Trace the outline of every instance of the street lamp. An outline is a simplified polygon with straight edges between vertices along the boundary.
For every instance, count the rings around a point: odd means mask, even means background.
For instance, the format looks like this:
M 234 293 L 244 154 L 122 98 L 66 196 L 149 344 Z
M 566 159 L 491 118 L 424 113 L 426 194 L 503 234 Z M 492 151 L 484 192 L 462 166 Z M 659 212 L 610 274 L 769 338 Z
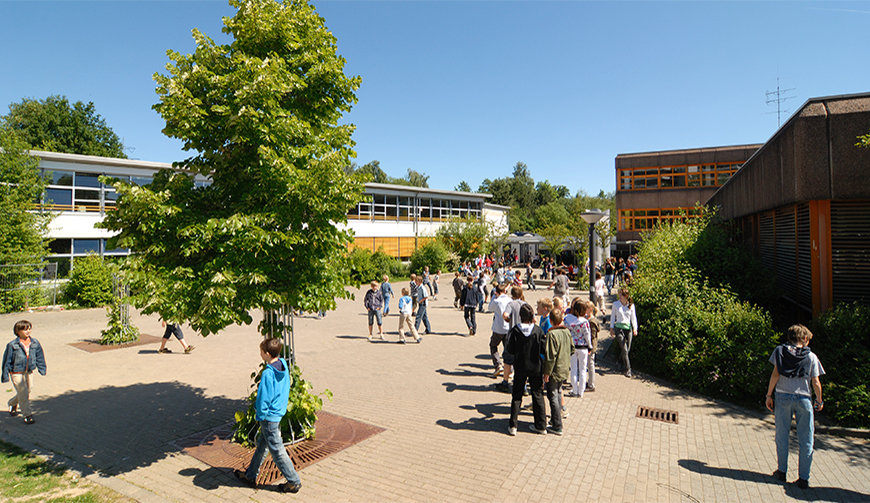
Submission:
M 588 272 L 589 282 L 589 296 L 590 302 L 594 297 L 594 278 L 593 273 L 595 270 L 595 253 L 594 230 L 595 223 L 596 224 L 607 214 L 596 208 L 589 209 L 580 214 L 581 218 L 588 224 L 589 230 L 589 268 Z

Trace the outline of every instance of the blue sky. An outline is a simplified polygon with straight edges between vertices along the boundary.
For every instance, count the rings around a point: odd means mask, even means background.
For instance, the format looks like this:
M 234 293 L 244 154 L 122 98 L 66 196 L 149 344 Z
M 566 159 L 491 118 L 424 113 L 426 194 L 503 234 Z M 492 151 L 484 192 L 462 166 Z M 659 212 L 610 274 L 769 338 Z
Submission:
M 347 59 L 346 73 L 363 77 L 357 104 L 345 120 L 354 123 L 358 165 L 377 159 L 388 174 L 402 177 L 409 167 L 428 175 L 431 188 L 452 189 L 463 179 L 476 189 L 482 180 L 510 176 L 516 161 L 526 162 L 534 178 L 592 193 L 615 190 L 614 157 L 623 153 L 765 142 L 777 129 L 776 105 L 766 105 L 766 91 L 793 88 L 782 107 L 793 111 L 811 97 L 869 92 L 870 2 L 696 2 L 350 1 L 322 0 L 313 2 L 338 40 L 339 53 Z M 56 94 L 93 104 L 129 149 L 130 158 L 167 162 L 186 158 L 178 141 L 162 135 L 163 120 L 150 108 L 157 100 L 152 74 L 164 71 L 167 48 L 186 53 L 195 49 L 190 30 L 196 27 L 218 41 L 228 41 L 220 31 L 222 18 L 235 12 L 225 1 L 0 1 L 0 113 L 7 113 L 9 103 Z

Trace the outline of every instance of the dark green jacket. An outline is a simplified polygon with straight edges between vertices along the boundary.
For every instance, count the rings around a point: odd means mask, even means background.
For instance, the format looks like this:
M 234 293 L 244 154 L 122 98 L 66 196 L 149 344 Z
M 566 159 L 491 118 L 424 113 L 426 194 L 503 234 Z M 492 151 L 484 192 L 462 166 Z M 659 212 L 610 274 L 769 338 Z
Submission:
M 542 374 L 550 376 L 550 381 L 563 382 L 568 379 L 570 371 L 570 359 L 574 350 L 573 341 L 569 330 L 563 326 L 551 328 L 547 335 L 547 339 L 544 364 Z

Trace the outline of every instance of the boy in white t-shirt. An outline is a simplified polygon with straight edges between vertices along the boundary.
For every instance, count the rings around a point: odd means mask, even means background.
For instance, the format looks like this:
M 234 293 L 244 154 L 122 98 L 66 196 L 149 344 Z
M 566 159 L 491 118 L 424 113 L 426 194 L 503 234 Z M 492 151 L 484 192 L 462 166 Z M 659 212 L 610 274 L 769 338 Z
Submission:
M 399 344 L 405 344 L 405 332 L 404 328 L 406 325 L 418 343 L 419 343 L 421 338 L 418 333 L 412 321 L 413 302 L 408 288 L 402 288 L 401 292 L 403 296 L 399 300 L 398 307 L 400 312 L 399 315 Z

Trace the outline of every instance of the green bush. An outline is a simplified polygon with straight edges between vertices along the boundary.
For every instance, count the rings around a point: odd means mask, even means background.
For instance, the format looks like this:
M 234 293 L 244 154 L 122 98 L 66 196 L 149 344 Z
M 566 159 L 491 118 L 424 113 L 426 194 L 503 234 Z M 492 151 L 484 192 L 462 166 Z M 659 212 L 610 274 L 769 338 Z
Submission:
M 404 277 L 408 275 L 408 271 L 407 267 L 395 258 L 385 253 L 382 248 L 373 254 L 368 249 L 359 248 L 355 248 L 348 257 L 351 265 L 351 278 L 358 283 L 367 283 L 373 280 L 381 281 L 383 275 L 387 275 L 391 277 Z
M 97 255 L 92 254 L 85 257 L 76 258 L 69 280 L 64 290 L 64 295 L 67 301 L 81 307 L 98 307 L 110 304 L 113 298 L 112 287 L 113 267 Z
M 434 271 L 441 270 L 446 270 L 444 265 L 448 262 L 449 255 L 447 250 L 442 243 L 436 240 L 433 240 L 428 242 L 421 247 L 414 251 L 411 257 L 411 265 L 410 272 L 416 274 L 422 274 L 426 266 L 430 267 L 430 272 L 434 273 Z
M 811 328 L 814 335 L 810 346 L 819 358 L 826 373 L 821 379 L 826 412 L 846 426 L 870 427 L 870 390 L 866 387 L 870 379 L 870 348 L 866 345 L 870 337 L 870 307 L 856 304 L 840 304 L 813 320 Z
M 703 234 L 710 219 L 704 218 L 690 223 L 676 222 L 664 224 L 644 238 L 639 255 L 639 271 L 630 289 L 637 307 L 640 330 L 632 345 L 632 362 L 638 367 L 689 389 L 740 403 L 757 405 L 765 394 L 770 371 L 767 360 L 778 339 L 769 316 L 763 309 L 741 300 L 727 285 L 713 286 L 686 258 Z

